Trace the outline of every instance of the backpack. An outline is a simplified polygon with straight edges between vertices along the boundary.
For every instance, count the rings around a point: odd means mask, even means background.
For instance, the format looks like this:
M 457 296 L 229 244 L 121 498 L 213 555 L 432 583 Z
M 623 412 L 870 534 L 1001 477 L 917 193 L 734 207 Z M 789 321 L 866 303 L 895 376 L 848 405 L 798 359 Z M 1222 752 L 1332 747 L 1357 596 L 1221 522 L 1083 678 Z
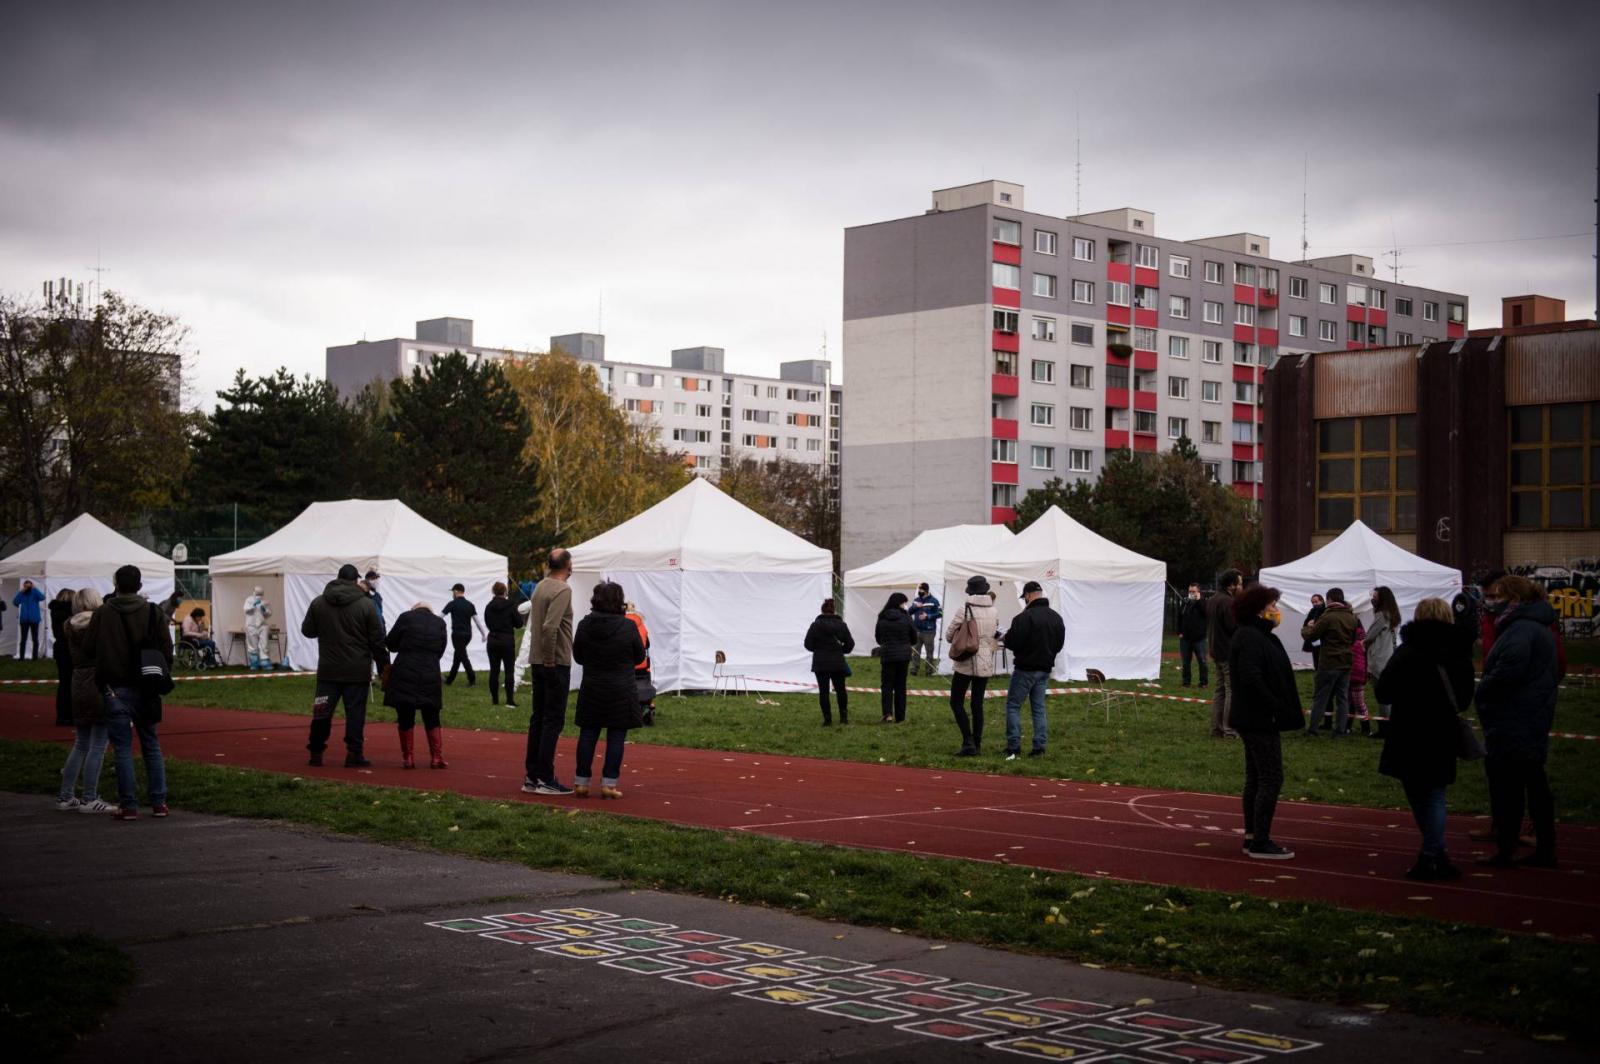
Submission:
M 949 657 L 955 662 L 964 662 L 975 656 L 980 646 L 980 637 L 977 623 L 970 604 L 964 606 L 964 617 L 953 627 L 950 640 Z

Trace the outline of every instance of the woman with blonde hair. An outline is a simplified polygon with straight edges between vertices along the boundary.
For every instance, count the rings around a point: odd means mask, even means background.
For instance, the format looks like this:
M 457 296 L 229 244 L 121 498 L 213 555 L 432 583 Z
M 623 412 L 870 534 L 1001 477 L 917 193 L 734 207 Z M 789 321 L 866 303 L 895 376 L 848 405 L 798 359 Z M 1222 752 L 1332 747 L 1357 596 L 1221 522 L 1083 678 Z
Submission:
M 111 813 L 117 807 L 99 798 L 98 787 L 108 736 L 105 705 L 95 677 L 95 662 L 79 653 L 94 613 L 102 605 L 102 596 L 90 587 L 71 593 L 71 616 L 61 625 L 63 639 L 69 644 L 70 659 L 74 664 L 68 683 L 75 738 L 63 769 L 57 807 L 61 811 L 92 813 Z M 75 796 L 81 774 L 84 797 Z

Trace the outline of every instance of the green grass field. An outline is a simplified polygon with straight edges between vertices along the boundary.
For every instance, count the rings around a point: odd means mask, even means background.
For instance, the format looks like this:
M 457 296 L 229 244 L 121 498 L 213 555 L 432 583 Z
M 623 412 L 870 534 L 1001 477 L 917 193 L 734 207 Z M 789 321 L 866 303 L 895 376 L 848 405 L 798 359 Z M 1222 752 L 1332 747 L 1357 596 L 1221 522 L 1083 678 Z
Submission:
M 77 1037 L 94 1029 L 133 983 L 135 972 L 132 960 L 114 945 L 86 935 L 57 936 L 9 922 L 0 922 L 0 953 L 7 961 L 0 969 L 0 1041 L 14 1061 L 45 1062 L 63 1059 Z

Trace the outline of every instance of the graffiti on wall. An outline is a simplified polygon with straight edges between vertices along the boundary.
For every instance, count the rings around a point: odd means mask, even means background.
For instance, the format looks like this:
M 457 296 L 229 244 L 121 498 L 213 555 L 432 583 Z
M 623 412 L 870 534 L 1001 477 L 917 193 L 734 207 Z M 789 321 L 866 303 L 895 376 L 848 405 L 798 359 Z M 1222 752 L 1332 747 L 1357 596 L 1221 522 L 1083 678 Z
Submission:
M 1508 567 L 1507 572 L 1526 577 L 1541 586 L 1561 622 L 1565 636 L 1576 638 L 1594 637 L 1600 629 L 1600 570 L 1600 559 L 1580 559 L 1562 564 L 1539 564 Z

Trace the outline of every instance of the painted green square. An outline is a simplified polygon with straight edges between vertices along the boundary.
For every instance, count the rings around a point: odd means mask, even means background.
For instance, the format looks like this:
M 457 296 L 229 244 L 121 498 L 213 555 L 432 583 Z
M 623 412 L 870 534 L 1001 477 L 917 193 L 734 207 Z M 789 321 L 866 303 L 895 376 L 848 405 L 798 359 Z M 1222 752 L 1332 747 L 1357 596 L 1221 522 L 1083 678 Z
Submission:
M 844 1001 L 820 1007 L 824 1011 L 831 1014 L 871 1022 L 880 1022 L 885 1020 L 910 1018 L 915 1014 L 906 1010 L 893 1008 L 860 1001 Z
M 1099 1026 L 1087 1025 L 1066 1030 L 1058 1029 L 1049 1033 L 1053 1036 L 1117 1047 L 1124 1047 L 1143 1044 L 1153 1040 L 1147 1033 Z
M 639 952 L 646 952 L 671 948 L 676 944 L 644 936 L 633 936 L 612 939 L 608 944 L 632 951 Z
M 643 932 L 652 932 L 672 928 L 674 925 L 637 918 L 626 918 L 617 920 L 607 921 L 608 926 L 620 931 Z
M 992 1002 L 1006 1001 L 1025 995 L 1021 992 L 1004 988 L 971 983 L 958 983 L 937 988 L 939 993 L 950 993 L 963 997 Z
M 884 991 L 882 985 L 842 976 L 837 976 L 805 981 L 804 985 L 814 988 L 847 995 L 857 995 Z

